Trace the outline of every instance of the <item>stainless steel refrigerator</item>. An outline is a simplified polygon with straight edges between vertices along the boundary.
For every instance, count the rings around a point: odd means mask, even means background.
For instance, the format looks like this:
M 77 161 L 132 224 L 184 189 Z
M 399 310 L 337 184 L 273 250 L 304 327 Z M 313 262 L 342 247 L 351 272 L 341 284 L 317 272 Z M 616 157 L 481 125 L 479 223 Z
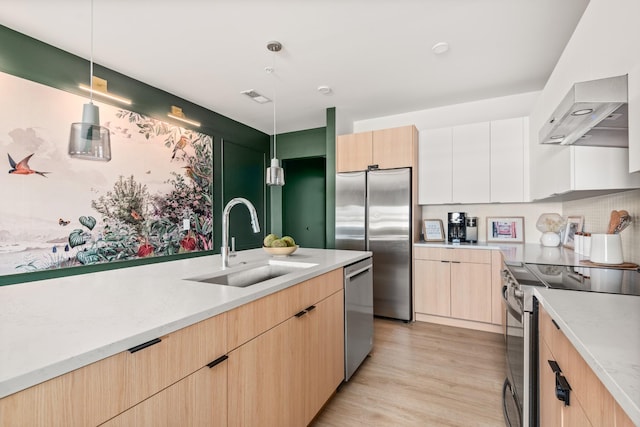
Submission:
M 411 168 L 364 171 L 360 172 L 338 173 L 336 179 L 336 249 L 368 250 L 373 252 L 373 273 L 374 315 L 409 321 L 412 317 L 411 254 L 412 218 L 411 211 Z

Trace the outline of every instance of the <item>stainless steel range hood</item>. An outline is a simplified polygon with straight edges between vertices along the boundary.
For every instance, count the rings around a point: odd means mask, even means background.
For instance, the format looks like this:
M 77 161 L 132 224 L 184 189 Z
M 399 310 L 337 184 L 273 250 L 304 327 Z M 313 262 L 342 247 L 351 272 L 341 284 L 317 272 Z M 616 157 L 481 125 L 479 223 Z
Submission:
M 628 100 L 627 75 L 576 83 L 571 89 L 539 132 L 539 142 L 545 144 L 614 147 L 628 147 Z

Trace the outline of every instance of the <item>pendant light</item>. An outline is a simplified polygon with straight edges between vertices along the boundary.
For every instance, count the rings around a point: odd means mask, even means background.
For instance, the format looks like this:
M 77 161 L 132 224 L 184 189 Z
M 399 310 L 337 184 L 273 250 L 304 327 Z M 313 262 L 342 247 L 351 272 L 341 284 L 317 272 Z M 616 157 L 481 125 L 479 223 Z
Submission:
M 93 0 L 91 0 L 91 12 L 90 23 L 91 31 L 90 42 L 91 46 L 90 59 L 90 102 L 83 106 L 82 122 L 72 123 L 70 133 L 68 152 L 69 156 L 75 158 L 88 160 L 107 161 L 111 161 L 110 132 L 106 127 L 100 126 L 99 115 L 99 110 L 97 106 L 93 104 Z
M 277 137 L 276 126 L 276 92 L 275 61 L 275 54 L 282 49 L 281 43 L 276 41 L 272 41 L 267 44 L 267 49 L 273 53 L 273 67 L 267 67 L 266 71 L 272 74 L 274 79 L 273 100 L 273 158 L 271 159 L 270 166 L 266 171 L 266 182 L 268 186 L 283 186 L 285 182 L 284 179 L 284 170 L 280 166 L 280 162 L 277 158 L 276 153 L 276 141 Z

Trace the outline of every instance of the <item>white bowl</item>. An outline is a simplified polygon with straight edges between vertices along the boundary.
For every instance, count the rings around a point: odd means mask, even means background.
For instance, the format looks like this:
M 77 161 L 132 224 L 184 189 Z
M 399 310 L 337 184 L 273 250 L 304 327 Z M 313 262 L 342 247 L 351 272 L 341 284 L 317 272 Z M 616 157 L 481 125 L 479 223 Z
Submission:
M 288 256 L 295 252 L 297 250 L 299 246 L 297 244 L 296 246 L 286 247 L 268 247 L 262 246 L 263 250 L 273 256 Z

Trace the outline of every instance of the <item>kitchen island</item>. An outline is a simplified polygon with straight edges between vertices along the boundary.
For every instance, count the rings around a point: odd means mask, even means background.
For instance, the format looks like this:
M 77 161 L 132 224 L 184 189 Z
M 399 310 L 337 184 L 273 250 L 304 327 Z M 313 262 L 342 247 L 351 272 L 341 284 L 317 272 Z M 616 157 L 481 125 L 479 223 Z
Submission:
M 607 294 L 541 288 L 534 289 L 534 294 L 554 322 L 613 398 L 635 425 L 640 425 L 640 296 Z M 600 424 L 592 420 L 593 425 L 614 425 L 604 421 Z M 588 404 L 593 402 L 581 402 L 585 409 L 590 409 Z M 541 369 L 549 369 L 545 361 Z M 541 394 L 546 391 L 553 394 L 553 390 L 541 390 Z M 585 378 L 585 373 L 581 372 L 579 376 Z M 607 403 L 597 402 L 605 407 Z
M 243 288 L 188 280 L 220 272 L 221 260 L 219 255 L 194 258 L 0 287 L 0 397 L 4 397 L 82 367 L 239 307 L 370 256 L 371 252 L 311 249 L 301 248 L 291 256 L 279 259 L 294 263 L 305 263 L 307 268 Z M 268 261 L 270 257 L 260 249 L 241 251 L 231 259 L 231 268 Z

